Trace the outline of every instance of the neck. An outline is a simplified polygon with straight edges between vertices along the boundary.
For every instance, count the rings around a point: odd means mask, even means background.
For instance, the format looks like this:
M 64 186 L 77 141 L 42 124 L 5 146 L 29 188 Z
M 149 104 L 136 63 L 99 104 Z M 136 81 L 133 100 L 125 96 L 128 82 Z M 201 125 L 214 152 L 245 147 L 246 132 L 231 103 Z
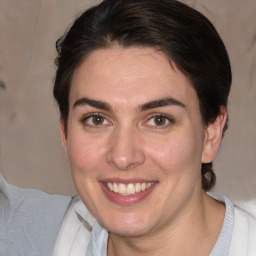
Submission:
M 194 255 L 201 256 L 209 255 L 220 233 L 224 218 L 225 212 L 225 206 L 204 193 L 203 193 L 200 200 L 195 204 L 193 208 L 187 207 L 186 209 L 167 225 L 156 230 L 140 236 L 134 237 L 123 237 L 113 234 L 109 234 L 108 249 L 108 255 L 114 256 L 139 255 L 152 255 L 175 256 Z

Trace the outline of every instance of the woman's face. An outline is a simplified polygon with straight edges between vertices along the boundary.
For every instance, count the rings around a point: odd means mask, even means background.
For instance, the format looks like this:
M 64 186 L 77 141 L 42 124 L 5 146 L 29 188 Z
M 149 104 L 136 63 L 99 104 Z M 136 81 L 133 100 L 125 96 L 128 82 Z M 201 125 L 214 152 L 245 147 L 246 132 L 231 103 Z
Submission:
M 164 54 L 151 48 L 141 48 L 137 47 L 125 48 L 116 46 L 108 49 L 101 49 L 93 51 L 75 72 L 69 97 L 70 106 L 69 111 L 67 136 L 62 131 L 75 185 L 82 200 L 101 225 L 111 232 L 119 235 L 130 236 L 142 235 L 162 229 L 174 224 L 177 220 L 199 205 L 201 196 L 201 163 L 204 157 L 205 141 L 206 134 L 200 115 L 198 98 L 191 84 L 175 65 L 168 60 Z

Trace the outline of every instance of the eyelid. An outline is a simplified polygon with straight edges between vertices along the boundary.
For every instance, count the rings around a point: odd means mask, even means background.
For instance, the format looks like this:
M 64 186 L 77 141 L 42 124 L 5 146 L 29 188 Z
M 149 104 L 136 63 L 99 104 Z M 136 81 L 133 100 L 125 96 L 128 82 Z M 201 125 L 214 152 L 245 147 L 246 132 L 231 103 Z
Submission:
M 144 121 L 145 126 L 152 127 L 155 129 L 159 129 L 168 127 L 169 126 L 175 122 L 175 119 L 172 117 L 166 114 L 158 113 L 154 113 L 156 114 L 151 114 L 149 118 L 148 117 L 145 123 Z M 147 125 L 147 123 L 152 119 L 156 117 L 161 117 L 165 118 L 168 122 L 167 124 L 161 125 L 156 125 L 158 124 L 152 125 Z
M 86 126 L 100 128 L 100 127 L 104 127 L 111 125 L 112 123 L 106 115 L 102 113 L 98 112 L 91 112 L 93 113 L 89 113 L 84 115 L 80 118 L 80 122 L 84 125 Z M 96 125 L 86 124 L 86 122 L 89 118 L 96 117 L 94 116 L 99 116 L 103 118 L 105 119 L 103 120 L 106 120 L 109 124 L 105 125 L 107 124 Z

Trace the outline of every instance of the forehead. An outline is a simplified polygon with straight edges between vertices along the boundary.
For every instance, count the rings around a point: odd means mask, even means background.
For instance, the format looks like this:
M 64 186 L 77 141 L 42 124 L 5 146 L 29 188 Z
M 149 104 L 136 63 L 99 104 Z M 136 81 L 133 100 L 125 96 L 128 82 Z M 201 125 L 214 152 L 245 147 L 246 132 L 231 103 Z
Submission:
M 126 48 L 115 46 L 110 48 L 95 50 L 87 57 L 75 72 L 73 78 L 70 94 L 70 104 L 81 97 L 90 97 L 113 103 L 125 104 L 129 102 L 129 105 L 145 102 L 157 98 L 161 98 L 169 96 L 175 98 L 180 101 L 190 101 L 194 102 L 197 98 L 194 89 L 188 80 L 175 64 L 161 52 L 149 47 L 136 47 Z

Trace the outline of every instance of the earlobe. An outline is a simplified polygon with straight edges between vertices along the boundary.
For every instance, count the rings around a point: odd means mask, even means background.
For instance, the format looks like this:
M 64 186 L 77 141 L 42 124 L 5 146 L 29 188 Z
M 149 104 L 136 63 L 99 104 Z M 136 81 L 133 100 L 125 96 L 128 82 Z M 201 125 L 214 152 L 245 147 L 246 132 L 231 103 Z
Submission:
M 204 146 L 202 156 L 202 163 L 208 163 L 212 162 L 217 154 L 221 142 L 223 131 L 223 129 L 226 123 L 227 119 L 227 112 L 225 107 L 221 106 L 219 114 L 214 122 L 209 124 L 205 130 L 205 135 Z
M 62 139 L 62 143 L 65 150 L 67 150 L 67 136 L 65 126 L 64 121 L 62 117 L 60 117 L 60 119 L 59 123 Z

